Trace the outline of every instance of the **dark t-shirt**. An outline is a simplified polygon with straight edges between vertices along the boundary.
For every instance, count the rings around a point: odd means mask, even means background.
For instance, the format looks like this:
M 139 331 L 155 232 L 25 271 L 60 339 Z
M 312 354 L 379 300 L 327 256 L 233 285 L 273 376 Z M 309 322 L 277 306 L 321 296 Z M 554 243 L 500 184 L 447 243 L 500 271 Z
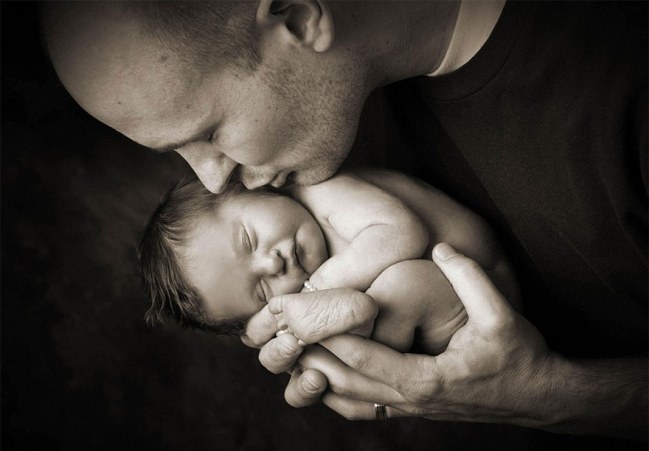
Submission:
M 391 157 L 395 167 L 407 170 L 443 190 L 485 217 L 498 231 L 522 283 L 526 315 L 540 329 L 552 348 L 571 356 L 647 355 L 647 63 L 647 3 L 620 4 L 609 2 L 549 3 L 521 3 L 506 4 L 503 14 L 486 45 L 468 64 L 452 74 L 434 78 L 421 77 L 388 87 L 388 95 L 393 103 L 402 152 Z

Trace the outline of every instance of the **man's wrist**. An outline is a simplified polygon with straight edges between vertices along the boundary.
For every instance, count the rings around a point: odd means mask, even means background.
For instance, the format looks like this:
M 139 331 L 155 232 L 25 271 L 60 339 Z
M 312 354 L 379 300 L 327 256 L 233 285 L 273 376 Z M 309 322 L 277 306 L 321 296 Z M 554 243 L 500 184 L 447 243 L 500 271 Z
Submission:
M 568 359 L 553 352 L 548 358 L 544 368 L 539 373 L 541 388 L 538 399 L 543 405 L 539 426 L 548 431 L 579 434 L 616 436 L 625 438 L 646 439 L 647 429 L 647 359 L 630 359 L 584 360 Z
M 550 430 L 559 430 L 564 424 L 569 423 L 574 419 L 575 415 L 571 407 L 570 396 L 566 396 L 566 390 L 570 390 L 568 380 L 575 375 L 576 369 L 571 361 L 557 353 L 551 352 L 545 361 L 543 366 L 543 370 L 536 376 L 540 378 L 541 389 L 539 395 L 540 396 L 539 403 L 543 406 L 542 413 L 539 419 L 541 429 Z

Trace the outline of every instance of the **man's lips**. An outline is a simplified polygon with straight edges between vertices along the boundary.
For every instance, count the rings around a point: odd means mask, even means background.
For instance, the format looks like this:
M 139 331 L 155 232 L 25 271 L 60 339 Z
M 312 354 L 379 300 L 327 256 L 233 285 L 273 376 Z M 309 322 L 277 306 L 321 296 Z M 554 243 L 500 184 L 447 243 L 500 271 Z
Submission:
M 288 173 L 278 173 L 269 183 L 272 187 L 277 188 L 281 188 L 286 182 L 286 178 L 287 180 Z
M 281 188 L 285 186 L 291 185 L 295 182 L 295 178 L 296 174 L 294 171 L 289 172 L 279 173 L 271 180 L 269 184 L 275 188 Z

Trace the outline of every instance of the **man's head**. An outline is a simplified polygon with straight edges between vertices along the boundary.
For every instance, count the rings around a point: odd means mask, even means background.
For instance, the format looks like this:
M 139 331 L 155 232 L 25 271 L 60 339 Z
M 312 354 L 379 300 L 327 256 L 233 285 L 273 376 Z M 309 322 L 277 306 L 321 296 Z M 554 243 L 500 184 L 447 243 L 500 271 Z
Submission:
M 61 81 L 78 103 L 93 116 L 144 146 L 162 150 L 177 150 L 193 168 L 206 187 L 215 193 L 224 189 L 229 176 L 235 173 L 249 189 L 267 184 L 281 186 L 287 181 L 311 184 L 330 177 L 341 164 L 352 144 L 363 103 L 369 92 L 362 74 L 359 58 L 340 45 L 332 50 L 334 35 L 332 17 L 328 8 L 320 1 L 280 2 L 264 0 L 257 3 L 239 2 L 135 3 L 73 2 L 44 6 L 44 34 L 50 56 Z
M 323 234 L 317 222 L 301 205 L 289 197 L 260 190 L 247 191 L 239 185 L 230 184 L 224 193 L 214 194 L 206 190 L 198 180 L 181 182 L 174 188 L 156 211 L 145 232 L 140 247 L 140 259 L 144 285 L 152 303 L 147 315 L 148 322 L 155 323 L 166 315 L 175 316 L 178 322 L 224 333 L 242 332 L 242 326 L 251 316 L 262 308 L 271 297 L 300 291 L 304 282 L 328 257 Z

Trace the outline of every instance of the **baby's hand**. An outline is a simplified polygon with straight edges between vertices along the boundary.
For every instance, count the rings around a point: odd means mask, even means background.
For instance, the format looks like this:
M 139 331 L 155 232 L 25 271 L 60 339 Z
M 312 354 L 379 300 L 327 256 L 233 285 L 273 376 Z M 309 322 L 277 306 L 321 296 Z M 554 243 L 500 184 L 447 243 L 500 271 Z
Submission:
M 318 290 L 312 282 L 308 279 L 304 282 L 301 292 L 303 293 L 306 292 L 311 292 L 318 291 Z
M 375 319 L 378 313 L 378 306 L 371 297 L 361 292 L 351 289 L 337 289 L 312 292 L 278 296 L 271 299 L 268 304 L 269 312 L 274 315 L 279 329 L 289 332 L 295 335 L 301 345 L 315 343 L 326 338 L 343 333 L 352 333 L 369 337 L 372 331 Z
M 296 337 L 292 330 L 284 320 L 283 311 L 274 315 L 275 316 L 276 324 L 278 331 L 276 334 L 276 338 L 284 334 L 288 333 L 292 334 L 296 341 L 299 346 L 303 347 L 307 344 L 300 339 Z M 308 278 L 304 283 L 300 293 L 306 293 L 311 292 L 318 291 Z
M 278 330 L 275 337 L 278 337 L 284 334 L 289 333 L 293 335 L 298 345 L 302 347 L 306 346 L 306 343 L 295 335 L 289 325 L 287 324 L 282 311 L 274 315 L 276 322 L 276 326 Z M 349 331 L 347 332 L 352 333 L 366 337 L 369 337 L 372 331 L 373 325 L 373 320 L 366 323 L 366 324 L 358 328 Z M 306 293 L 318 291 L 308 278 L 304 283 L 300 293 Z M 331 310 L 329 313 L 324 313 L 331 318 Z M 342 312 L 337 312 L 338 316 Z M 328 308 L 331 308 L 330 304 Z

